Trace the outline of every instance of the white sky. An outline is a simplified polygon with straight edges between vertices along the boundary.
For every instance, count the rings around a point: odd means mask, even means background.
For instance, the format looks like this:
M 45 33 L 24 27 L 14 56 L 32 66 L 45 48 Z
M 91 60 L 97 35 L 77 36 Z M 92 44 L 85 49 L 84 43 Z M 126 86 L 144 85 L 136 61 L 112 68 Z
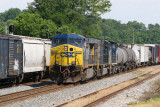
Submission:
M 122 22 L 123 23 L 127 23 L 129 21 L 136 21 L 141 22 L 147 25 L 148 24 L 153 23 L 151 24 L 159 23 L 160 25 L 160 0 L 110 0 L 112 4 L 111 10 L 112 11 L 103 15 L 102 14 L 102 18 L 109 19 L 114 19 Z M 4 12 L 4 11 L 9 9 L 10 8 L 15 8 L 26 9 L 27 7 L 27 3 L 35 1 L 33 0 L 0 0 L 0 12 Z
M 140 22 L 141 22 L 147 25 L 152 23 L 153 24 L 157 23 L 160 24 L 160 0 L 110 0 L 112 4 L 111 10 L 112 11 L 106 14 L 102 15 L 102 18 L 108 19 L 109 18 L 118 20 L 122 22 L 123 23 L 127 23 L 129 21 L 135 21 L 133 20 Z

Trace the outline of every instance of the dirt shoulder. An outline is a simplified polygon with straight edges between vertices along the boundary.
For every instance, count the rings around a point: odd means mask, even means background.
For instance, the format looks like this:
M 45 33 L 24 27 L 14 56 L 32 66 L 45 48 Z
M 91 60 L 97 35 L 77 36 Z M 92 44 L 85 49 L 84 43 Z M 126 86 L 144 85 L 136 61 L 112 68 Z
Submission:
M 139 100 L 140 101 L 134 102 L 128 105 L 130 106 L 127 107 L 160 107 L 160 79 L 159 79 L 155 81 L 152 86 L 150 91 L 145 91 L 143 95 L 143 96 L 140 97 Z

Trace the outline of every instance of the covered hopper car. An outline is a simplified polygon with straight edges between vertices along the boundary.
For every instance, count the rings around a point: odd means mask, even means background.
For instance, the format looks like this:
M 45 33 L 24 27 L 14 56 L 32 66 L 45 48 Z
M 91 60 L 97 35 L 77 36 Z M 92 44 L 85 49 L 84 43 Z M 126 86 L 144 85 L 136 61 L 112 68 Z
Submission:
M 30 78 L 36 80 L 36 79 L 40 80 L 42 78 L 49 67 L 50 59 L 50 55 L 51 41 L 46 39 L 37 38 L 31 37 L 22 36 L 14 35 L 6 35 L 0 34 L 0 76 L 0 80 L 8 80 L 11 82 L 18 82 L 16 83 L 22 82 L 23 79 L 28 78 L 26 79 Z

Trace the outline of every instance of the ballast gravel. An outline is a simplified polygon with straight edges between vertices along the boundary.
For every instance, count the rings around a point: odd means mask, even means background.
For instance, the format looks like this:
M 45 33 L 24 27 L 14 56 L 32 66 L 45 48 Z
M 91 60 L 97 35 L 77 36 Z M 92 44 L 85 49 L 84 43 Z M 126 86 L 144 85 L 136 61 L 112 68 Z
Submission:
M 37 88 L 48 85 L 55 83 L 51 81 L 46 81 L 48 82 L 42 82 L 29 85 L 25 85 L 21 86 L 13 87 L 2 89 L 0 89 L 0 96 L 4 95 L 18 92 L 23 91 L 24 91 Z
M 155 77 L 147 81 L 146 81 L 139 85 L 124 91 L 121 93 L 115 96 L 110 99 L 95 106 L 96 107 L 127 107 L 128 104 L 138 101 L 139 98 L 144 95 L 144 92 L 149 91 L 153 90 L 152 89 L 152 85 L 153 87 L 154 82 L 160 78 L 160 74 Z
M 149 71 L 146 70 L 145 72 L 134 71 L 129 73 L 127 73 L 120 75 L 115 76 L 103 79 L 92 82 L 78 86 L 72 87 L 74 88 L 69 88 L 56 92 L 39 96 L 38 96 L 34 98 L 29 99 L 18 102 L 11 104 L 5 106 L 10 107 L 54 107 L 62 104 L 73 100 L 78 98 L 89 94 L 97 91 L 111 86 L 125 81 L 136 77 L 137 76 L 141 75 Z M 121 99 L 120 97 L 119 100 Z M 110 105 L 109 107 L 111 107 Z M 117 107 L 116 105 L 115 107 Z

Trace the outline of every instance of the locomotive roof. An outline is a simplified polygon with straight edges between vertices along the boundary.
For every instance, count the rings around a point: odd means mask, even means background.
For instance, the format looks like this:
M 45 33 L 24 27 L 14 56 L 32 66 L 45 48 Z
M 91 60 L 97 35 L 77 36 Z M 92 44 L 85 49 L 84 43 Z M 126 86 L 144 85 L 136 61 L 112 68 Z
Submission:
M 52 37 L 52 39 L 57 38 L 64 38 L 68 39 L 71 38 L 75 38 L 76 39 L 77 38 L 84 39 L 85 37 L 81 35 L 75 34 L 57 34 L 59 35 L 54 35 L 56 36 Z

